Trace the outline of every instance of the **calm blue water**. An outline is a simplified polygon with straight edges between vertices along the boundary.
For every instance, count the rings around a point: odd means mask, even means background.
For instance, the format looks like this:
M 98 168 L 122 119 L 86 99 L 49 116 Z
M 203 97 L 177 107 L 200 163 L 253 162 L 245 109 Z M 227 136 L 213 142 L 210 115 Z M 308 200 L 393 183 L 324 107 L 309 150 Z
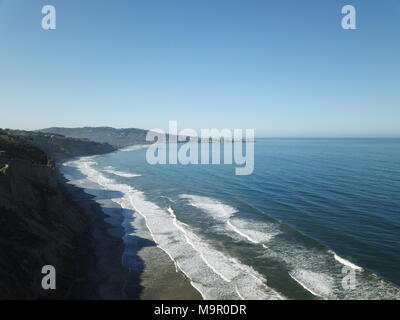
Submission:
M 270 298 L 311 299 L 315 298 L 336 299 L 399 299 L 400 271 L 400 140 L 344 139 L 258 139 L 255 145 L 255 172 L 249 176 L 235 176 L 232 165 L 150 165 L 145 161 L 146 149 L 114 153 L 71 164 L 80 168 L 81 172 L 104 189 L 119 190 L 124 196 L 117 202 L 139 214 L 146 222 L 156 241 L 171 257 L 205 298 Z

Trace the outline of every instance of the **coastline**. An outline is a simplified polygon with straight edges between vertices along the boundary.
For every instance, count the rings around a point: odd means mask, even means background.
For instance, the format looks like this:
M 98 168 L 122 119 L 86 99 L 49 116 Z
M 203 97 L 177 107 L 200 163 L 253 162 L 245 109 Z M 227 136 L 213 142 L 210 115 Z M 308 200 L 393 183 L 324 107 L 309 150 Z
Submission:
M 131 299 L 150 300 L 159 300 L 163 299 L 176 300 L 188 299 L 193 300 L 201 300 L 202 296 L 191 284 L 189 279 L 180 271 L 176 269 L 175 265 L 164 251 L 157 247 L 146 227 L 138 229 L 128 237 L 125 237 L 123 209 L 116 203 L 108 199 L 95 199 L 96 197 L 86 192 L 82 187 L 74 185 L 72 181 L 68 180 L 57 167 L 59 178 L 72 202 L 76 203 L 83 211 L 88 220 L 84 238 L 81 243 L 76 271 L 77 278 L 67 299 L 84 299 L 93 300 L 100 299 L 123 300 Z M 124 251 L 124 241 L 134 241 L 135 252 L 127 254 Z

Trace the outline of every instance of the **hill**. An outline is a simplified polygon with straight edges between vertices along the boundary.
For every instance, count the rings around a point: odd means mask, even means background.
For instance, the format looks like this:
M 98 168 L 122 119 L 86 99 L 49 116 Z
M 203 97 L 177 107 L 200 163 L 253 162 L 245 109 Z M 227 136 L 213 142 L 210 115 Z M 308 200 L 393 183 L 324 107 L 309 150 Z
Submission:
M 76 202 L 72 201 L 70 196 L 53 160 L 63 160 L 70 157 L 92 155 L 112 151 L 116 149 L 110 145 L 56 135 L 35 132 L 0 129 L 0 299 L 46 299 L 50 298 L 61 299 L 71 294 L 72 287 L 76 286 L 78 259 L 82 241 L 87 235 L 88 218 Z M 53 265 L 57 271 L 57 290 L 43 290 L 41 284 L 42 275 L 41 270 L 44 265 Z
M 48 157 L 53 159 L 56 161 L 61 161 L 67 158 L 82 156 L 87 156 L 108 153 L 116 150 L 117 149 L 109 144 L 90 141 L 87 139 L 77 139 L 57 134 L 51 134 L 35 131 L 9 130 L 0 130 L 0 150 L 6 151 L 10 156 L 14 155 L 20 158 L 27 158 L 31 159 L 39 157 Z
M 40 130 L 38 131 L 49 134 L 57 134 L 69 137 L 83 139 L 89 139 L 89 140 L 101 143 L 107 143 L 117 148 L 121 148 L 134 145 L 142 145 L 154 143 L 152 142 L 146 141 L 146 136 L 150 130 L 139 129 L 135 128 L 119 129 L 108 127 L 89 127 L 75 128 L 53 127 Z M 179 139 L 179 143 L 183 143 L 190 140 L 193 141 L 212 143 L 239 141 L 242 142 L 249 141 L 251 140 L 245 138 L 241 139 L 225 138 L 225 140 L 218 136 L 216 137 L 194 137 L 190 138 L 189 136 L 175 136 L 167 134 L 165 136 L 167 144 L 169 139 L 170 138 Z
M 148 130 L 139 129 L 135 128 L 123 129 L 118 129 L 110 127 L 91 127 L 73 128 L 53 127 L 40 130 L 40 132 L 47 133 L 57 134 L 62 135 L 68 137 L 80 139 L 88 139 L 95 142 L 102 143 L 107 143 L 112 146 L 117 148 L 121 148 L 134 145 L 145 144 L 150 144 L 146 141 L 146 137 Z

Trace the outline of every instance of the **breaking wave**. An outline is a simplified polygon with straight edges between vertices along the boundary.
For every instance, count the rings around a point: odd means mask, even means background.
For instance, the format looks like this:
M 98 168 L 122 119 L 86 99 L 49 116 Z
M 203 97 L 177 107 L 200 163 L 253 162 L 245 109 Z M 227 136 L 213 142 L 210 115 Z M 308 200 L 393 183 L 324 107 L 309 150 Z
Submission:
M 102 171 L 113 174 L 119 176 L 127 178 L 131 178 L 140 176 L 142 175 L 136 174 L 134 174 L 121 171 L 116 170 L 114 167 L 110 166 L 109 166 L 102 170 Z
M 192 284 L 202 295 L 206 299 L 284 299 L 282 295 L 267 286 L 267 280 L 251 267 L 242 263 L 238 259 L 217 250 L 203 238 L 198 235 L 188 225 L 181 222 L 176 216 L 172 207 L 163 208 L 152 202 L 147 200 L 144 193 L 127 184 L 122 184 L 105 176 L 98 170 L 94 168 L 95 162 L 87 158 L 82 158 L 76 161 L 72 161 L 67 164 L 75 167 L 92 182 L 98 184 L 102 189 L 121 192 L 122 196 L 111 199 L 123 208 L 133 210 L 144 218 L 147 228 L 159 248 L 166 252 L 176 266 L 180 270 L 190 279 Z M 230 208 L 222 206 L 221 215 L 227 215 L 232 213 Z

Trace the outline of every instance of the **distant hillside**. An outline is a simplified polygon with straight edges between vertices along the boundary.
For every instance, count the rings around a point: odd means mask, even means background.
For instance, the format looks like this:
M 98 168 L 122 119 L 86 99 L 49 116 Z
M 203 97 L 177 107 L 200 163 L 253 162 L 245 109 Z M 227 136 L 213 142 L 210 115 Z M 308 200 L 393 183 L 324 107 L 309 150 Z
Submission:
M 48 133 L 17 130 L 0 130 L 0 150 L 6 151 L 11 156 L 14 154 L 21 158 L 30 159 L 40 157 L 36 148 L 40 149 L 42 153 L 41 157 L 45 157 L 47 156 L 57 161 L 78 156 L 87 156 L 108 153 L 116 150 L 116 148 L 106 143 L 101 143 L 90 141 L 87 139 L 76 139 L 56 134 L 48 134 Z
M 89 140 L 101 143 L 107 143 L 117 148 L 127 147 L 128 146 L 142 144 L 146 144 L 150 143 L 146 141 L 146 136 L 149 130 L 138 129 L 134 128 L 124 129 L 117 129 L 110 127 L 93 127 L 71 128 L 54 127 L 40 130 L 41 132 L 48 133 L 59 134 L 68 137 L 76 138 L 81 139 L 89 139 Z
M 146 136 L 149 131 L 141 129 L 134 128 L 122 129 L 118 129 L 110 127 L 91 127 L 73 128 L 54 127 L 40 130 L 40 132 L 56 134 L 62 135 L 68 137 L 83 139 L 89 139 L 89 140 L 101 143 L 107 143 L 117 148 L 121 148 L 134 145 L 141 145 L 153 143 L 146 141 Z M 203 137 L 205 138 L 197 138 L 199 142 L 220 142 L 224 141 L 220 138 Z M 179 136 L 180 142 L 185 142 L 190 140 L 190 137 L 186 136 Z M 174 136 L 166 134 L 165 136 L 167 139 Z M 244 141 L 247 139 L 239 139 L 236 141 Z M 233 141 L 232 139 L 228 139 L 224 142 Z M 179 139 L 176 135 L 174 139 Z

